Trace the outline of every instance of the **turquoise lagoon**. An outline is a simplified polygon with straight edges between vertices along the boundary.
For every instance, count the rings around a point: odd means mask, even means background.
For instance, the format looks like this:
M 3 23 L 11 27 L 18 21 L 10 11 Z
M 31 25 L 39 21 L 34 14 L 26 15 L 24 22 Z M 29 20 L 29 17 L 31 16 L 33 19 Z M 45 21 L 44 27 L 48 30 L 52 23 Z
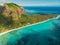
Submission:
M 0 45 L 60 45 L 59 42 L 60 42 L 60 38 L 58 38 L 55 34 L 54 30 L 53 29 L 54 25 L 53 27 L 53 23 L 57 21 L 56 19 L 52 19 L 50 20 L 49 20 L 43 23 L 38 23 L 38 24 L 26 27 L 16 30 L 10 32 L 0 36 Z

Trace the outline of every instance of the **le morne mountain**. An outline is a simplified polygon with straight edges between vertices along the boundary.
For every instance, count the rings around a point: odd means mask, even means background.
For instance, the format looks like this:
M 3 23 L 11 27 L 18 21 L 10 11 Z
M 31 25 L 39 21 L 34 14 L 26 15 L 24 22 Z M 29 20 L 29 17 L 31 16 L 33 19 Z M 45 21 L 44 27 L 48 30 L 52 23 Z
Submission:
M 16 5 L 18 4 L 10 3 L 6 3 L 4 4 L 2 5 L 4 6 L 0 6 L 0 33 L 6 31 L 16 28 L 20 27 L 31 24 L 43 21 L 51 18 L 56 17 L 56 15 L 51 15 L 53 14 L 48 15 L 44 15 L 44 16 L 40 14 L 27 14 L 23 7 L 21 6 Z

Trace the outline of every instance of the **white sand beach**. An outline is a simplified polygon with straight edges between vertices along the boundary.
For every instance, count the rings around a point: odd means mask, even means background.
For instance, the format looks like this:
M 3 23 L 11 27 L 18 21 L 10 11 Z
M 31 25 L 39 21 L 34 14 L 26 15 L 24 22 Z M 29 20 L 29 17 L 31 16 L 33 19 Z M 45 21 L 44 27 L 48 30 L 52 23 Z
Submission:
M 41 23 L 40 24 L 48 21 L 52 19 L 47 19 L 49 20 L 47 20 L 40 22 L 28 25 L 21 27 L 14 29 L 1 33 L 0 32 L 0 36 L 10 32 L 16 30 L 23 28 L 34 25 Z M 55 18 L 51 18 L 53 19 Z

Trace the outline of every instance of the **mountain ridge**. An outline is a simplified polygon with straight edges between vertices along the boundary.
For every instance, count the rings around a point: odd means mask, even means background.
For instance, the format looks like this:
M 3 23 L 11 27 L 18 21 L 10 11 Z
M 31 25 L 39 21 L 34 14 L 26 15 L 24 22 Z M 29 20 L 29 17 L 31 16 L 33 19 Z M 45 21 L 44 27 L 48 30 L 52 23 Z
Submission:
M 25 10 L 22 6 L 17 5 L 13 3 L 6 3 L 2 6 L 0 6 L 0 32 L 3 32 L 13 29 L 24 26 L 32 24 L 46 20 L 52 18 L 57 16 L 55 14 L 55 16 L 51 14 L 51 15 L 44 14 L 44 16 L 41 14 L 27 14 Z
M 17 5 L 13 3 L 6 3 L 2 6 L 0 6 L 0 15 L 4 16 L 4 18 L 7 18 L 8 23 L 9 21 L 13 21 L 14 22 L 19 21 L 19 19 L 21 16 L 21 15 L 25 13 L 25 11 L 22 7 Z

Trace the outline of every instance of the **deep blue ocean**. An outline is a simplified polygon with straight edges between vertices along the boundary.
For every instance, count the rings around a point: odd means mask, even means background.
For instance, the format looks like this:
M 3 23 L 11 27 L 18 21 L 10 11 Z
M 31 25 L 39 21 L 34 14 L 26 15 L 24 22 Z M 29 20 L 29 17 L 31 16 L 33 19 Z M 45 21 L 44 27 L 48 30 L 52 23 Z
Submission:
M 60 14 L 60 7 L 54 7 L 50 6 L 52 7 L 48 6 L 24 6 L 24 8 L 26 11 L 26 13 L 31 14 Z

